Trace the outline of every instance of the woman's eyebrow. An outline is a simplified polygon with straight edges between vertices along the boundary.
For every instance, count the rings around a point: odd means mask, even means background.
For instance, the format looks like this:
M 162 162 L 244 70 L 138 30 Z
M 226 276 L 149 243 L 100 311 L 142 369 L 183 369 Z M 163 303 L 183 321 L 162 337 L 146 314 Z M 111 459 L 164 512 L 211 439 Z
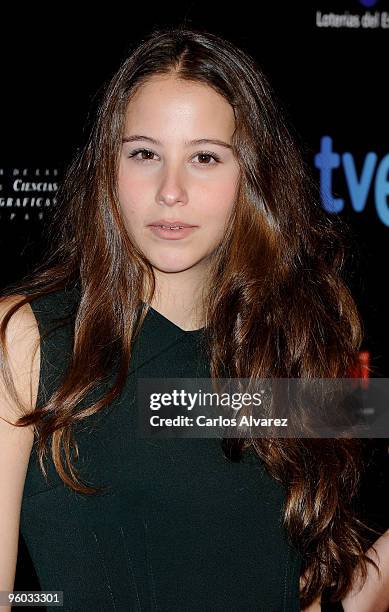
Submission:
M 221 140 L 217 139 L 211 139 L 203 138 L 184 142 L 184 146 L 189 146 L 209 143 L 221 146 L 229 149 L 233 149 L 231 145 Z M 150 142 L 156 145 L 162 145 L 162 143 L 154 138 L 143 135 L 132 135 L 130 136 L 126 136 L 122 139 L 122 143 L 135 141 L 140 140 L 145 140 Z

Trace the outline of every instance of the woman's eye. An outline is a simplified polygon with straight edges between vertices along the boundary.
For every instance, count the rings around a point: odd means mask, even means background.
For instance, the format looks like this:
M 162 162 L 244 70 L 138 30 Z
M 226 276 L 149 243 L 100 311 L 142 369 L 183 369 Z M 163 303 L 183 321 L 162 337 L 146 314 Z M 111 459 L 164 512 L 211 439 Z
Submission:
M 214 153 L 206 152 L 201 152 L 194 155 L 203 161 L 198 161 L 198 164 L 204 166 L 208 166 L 215 165 L 220 162 L 220 158 Z M 144 162 L 153 161 L 152 157 L 155 153 L 150 150 L 144 149 L 138 149 L 129 153 L 129 158 L 133 158 L 137 161 L 142 163 Z M 204 161 L 205 160 L 213 159 L 213 162 Z M 142 156 L 138 157 L 139 153 Z
M 143 162 L 144 161 L 148 161 L 147 157 L 146 159 L 139 158 L 136 156 L 140 153 L 144 154 L 143 153 L 154 155 L 154 154 L 152 151 L 144 149 L 137 149 L 139 150 L 132 151 L 129 156 L 130 158 L 134 158 L 137 161 Z
M 194 157 L 205 158 L 210 158 L 214 160 L 214 162 L 212 163 L 207 163 L 205 164 L 201 163 L 201 165 L 214 165 L 220 162 L 220 158 L 215 154 L 213 153 L 201 152 L 203 153 L 199 153 Z

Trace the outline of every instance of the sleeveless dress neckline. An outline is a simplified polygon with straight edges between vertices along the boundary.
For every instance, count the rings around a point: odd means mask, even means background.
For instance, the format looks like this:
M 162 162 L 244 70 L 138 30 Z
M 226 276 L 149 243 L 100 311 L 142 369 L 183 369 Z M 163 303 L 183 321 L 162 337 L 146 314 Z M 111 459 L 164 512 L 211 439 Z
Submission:
M 169 327 L 176 331 L 178 330 L 181 333 L 187 336 L 191 336 L 196 337 L 201 335 L 204 331 L 206 327 L 202 327 L 194 330 L 185 330 L 183 329 L 154 308 L 149 305 L 148 308 L 148 314 L 151 314 L 155 318 Z M 142 305 L 146 303 L 142 301 Z

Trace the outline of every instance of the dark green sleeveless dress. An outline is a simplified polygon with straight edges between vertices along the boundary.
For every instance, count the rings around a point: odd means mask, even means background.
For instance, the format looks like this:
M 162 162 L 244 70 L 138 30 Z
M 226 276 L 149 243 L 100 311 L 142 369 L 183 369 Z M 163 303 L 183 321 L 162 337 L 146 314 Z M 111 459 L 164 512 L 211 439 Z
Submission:
M 90 485 L 109 486 L 103 494 L 89 496 L 78 494 L 65 485 L 57 474 L 49 453 L 47 484 L 39 468 L 35 443 L 30 457 L 22 502 L 20 529 L 30 553 L 42 590 L 63 590 L 63 610 L 71 612 L 195 612 L 298 612 L 301 557 L 289 543 L 281 523 L 285 491 L 267 472 L 253 450 L 247 450 L 239 463 L 225 458 L 218 438 L 152 439 L 137 437 L 137 408 L 135 398 L 137 377 L 208 378 L 210 374 L 200 348 L 202 330 L 184 331 L 152 308 L 135 343 L 125 388 L 120 397 L 96 416 L 87 419 L 74 430 L 81 454 L 76 466 L 83 481 Z M 69 322 L 41 339 L 41 366 L 38 397 L 38 407 L 58 385 L 71 351 L 72 326 Z M 32 306 L 42 334 L 55 323 L 55 319 L 74 311 L 78 294 L 74 290 L 57 292 L 33 301 Z

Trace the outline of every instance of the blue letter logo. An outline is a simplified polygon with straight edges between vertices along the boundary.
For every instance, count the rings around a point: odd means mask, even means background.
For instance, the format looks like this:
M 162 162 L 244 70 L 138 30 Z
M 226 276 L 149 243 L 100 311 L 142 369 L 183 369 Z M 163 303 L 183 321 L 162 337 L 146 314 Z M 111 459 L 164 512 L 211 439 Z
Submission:
M 332 170 L 341 167 L 343 170 L 352 209 L 359 214 L 365 209 L 371 186 L 374 185 L 374 198 L 377 214 L 381 222 L 389 227 L 389 154 L 385 155 L 379 162 L 376 152 L 367 152 L 361 168 L 358 174 L 353 154 L 349 151 L 342 154 L 333 151 L 333 144 L 331 136 L 322 136 L 320 143 L 320 152 L 315 155 L 314 162 L 320 173 L 320 190 L 323 208 L 329 213 L 340 213 L 344 207 L 344 199 L 333 197 L 332 188 Z

